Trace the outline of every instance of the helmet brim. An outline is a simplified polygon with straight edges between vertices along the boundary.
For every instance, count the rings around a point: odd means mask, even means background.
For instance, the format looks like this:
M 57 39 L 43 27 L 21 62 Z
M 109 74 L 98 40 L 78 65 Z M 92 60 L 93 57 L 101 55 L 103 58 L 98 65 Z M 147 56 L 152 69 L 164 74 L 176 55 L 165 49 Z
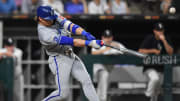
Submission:
M 42 19 L 49 20 L 53 20 L 57 19 L 58 16 L 56 15 L 52 15 L 54 16 L 50 16 Z

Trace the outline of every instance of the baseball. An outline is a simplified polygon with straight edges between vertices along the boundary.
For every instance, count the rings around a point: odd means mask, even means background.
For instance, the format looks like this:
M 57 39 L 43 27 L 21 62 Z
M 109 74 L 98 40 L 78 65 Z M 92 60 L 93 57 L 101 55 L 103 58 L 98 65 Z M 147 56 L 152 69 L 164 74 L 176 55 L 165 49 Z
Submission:
M 171 14 L 175 14 L 176 12 L 176 11 L 175 7 L 171 7 L 169 10 L 170 15 Z

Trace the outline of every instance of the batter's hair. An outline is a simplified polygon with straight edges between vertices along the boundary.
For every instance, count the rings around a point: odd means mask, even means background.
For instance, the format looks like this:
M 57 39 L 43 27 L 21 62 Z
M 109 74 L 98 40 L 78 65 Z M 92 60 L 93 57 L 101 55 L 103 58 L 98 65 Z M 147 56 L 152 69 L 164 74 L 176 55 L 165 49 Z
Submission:
M 39 18 L 40 17 L 36 16 L 34 18 L 35 21 L 39 22 Z

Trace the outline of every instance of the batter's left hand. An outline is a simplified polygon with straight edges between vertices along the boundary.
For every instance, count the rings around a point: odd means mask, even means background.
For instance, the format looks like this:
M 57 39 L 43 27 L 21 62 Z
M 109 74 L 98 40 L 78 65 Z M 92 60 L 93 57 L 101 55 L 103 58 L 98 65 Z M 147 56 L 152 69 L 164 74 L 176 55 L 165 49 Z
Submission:
M 93 48 L 99 48 L 103 46 L 104 45 L 104 41 L 100 40 L 89 40 L 91 41 L 87 40 L 86 39 L 85 45 L 88 46 L 89 46 Z

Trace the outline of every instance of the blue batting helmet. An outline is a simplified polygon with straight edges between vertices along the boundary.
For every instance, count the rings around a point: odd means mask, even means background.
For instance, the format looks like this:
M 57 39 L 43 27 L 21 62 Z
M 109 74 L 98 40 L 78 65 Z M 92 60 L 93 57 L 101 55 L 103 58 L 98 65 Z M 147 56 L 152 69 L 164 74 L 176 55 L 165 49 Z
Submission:
M 55 20 L 57 17 L 57 15 L 55 14 L 53 9 L 49 6 L 39 6 L 37 9 L 37 17 L 40 17 L 46 20 Z

